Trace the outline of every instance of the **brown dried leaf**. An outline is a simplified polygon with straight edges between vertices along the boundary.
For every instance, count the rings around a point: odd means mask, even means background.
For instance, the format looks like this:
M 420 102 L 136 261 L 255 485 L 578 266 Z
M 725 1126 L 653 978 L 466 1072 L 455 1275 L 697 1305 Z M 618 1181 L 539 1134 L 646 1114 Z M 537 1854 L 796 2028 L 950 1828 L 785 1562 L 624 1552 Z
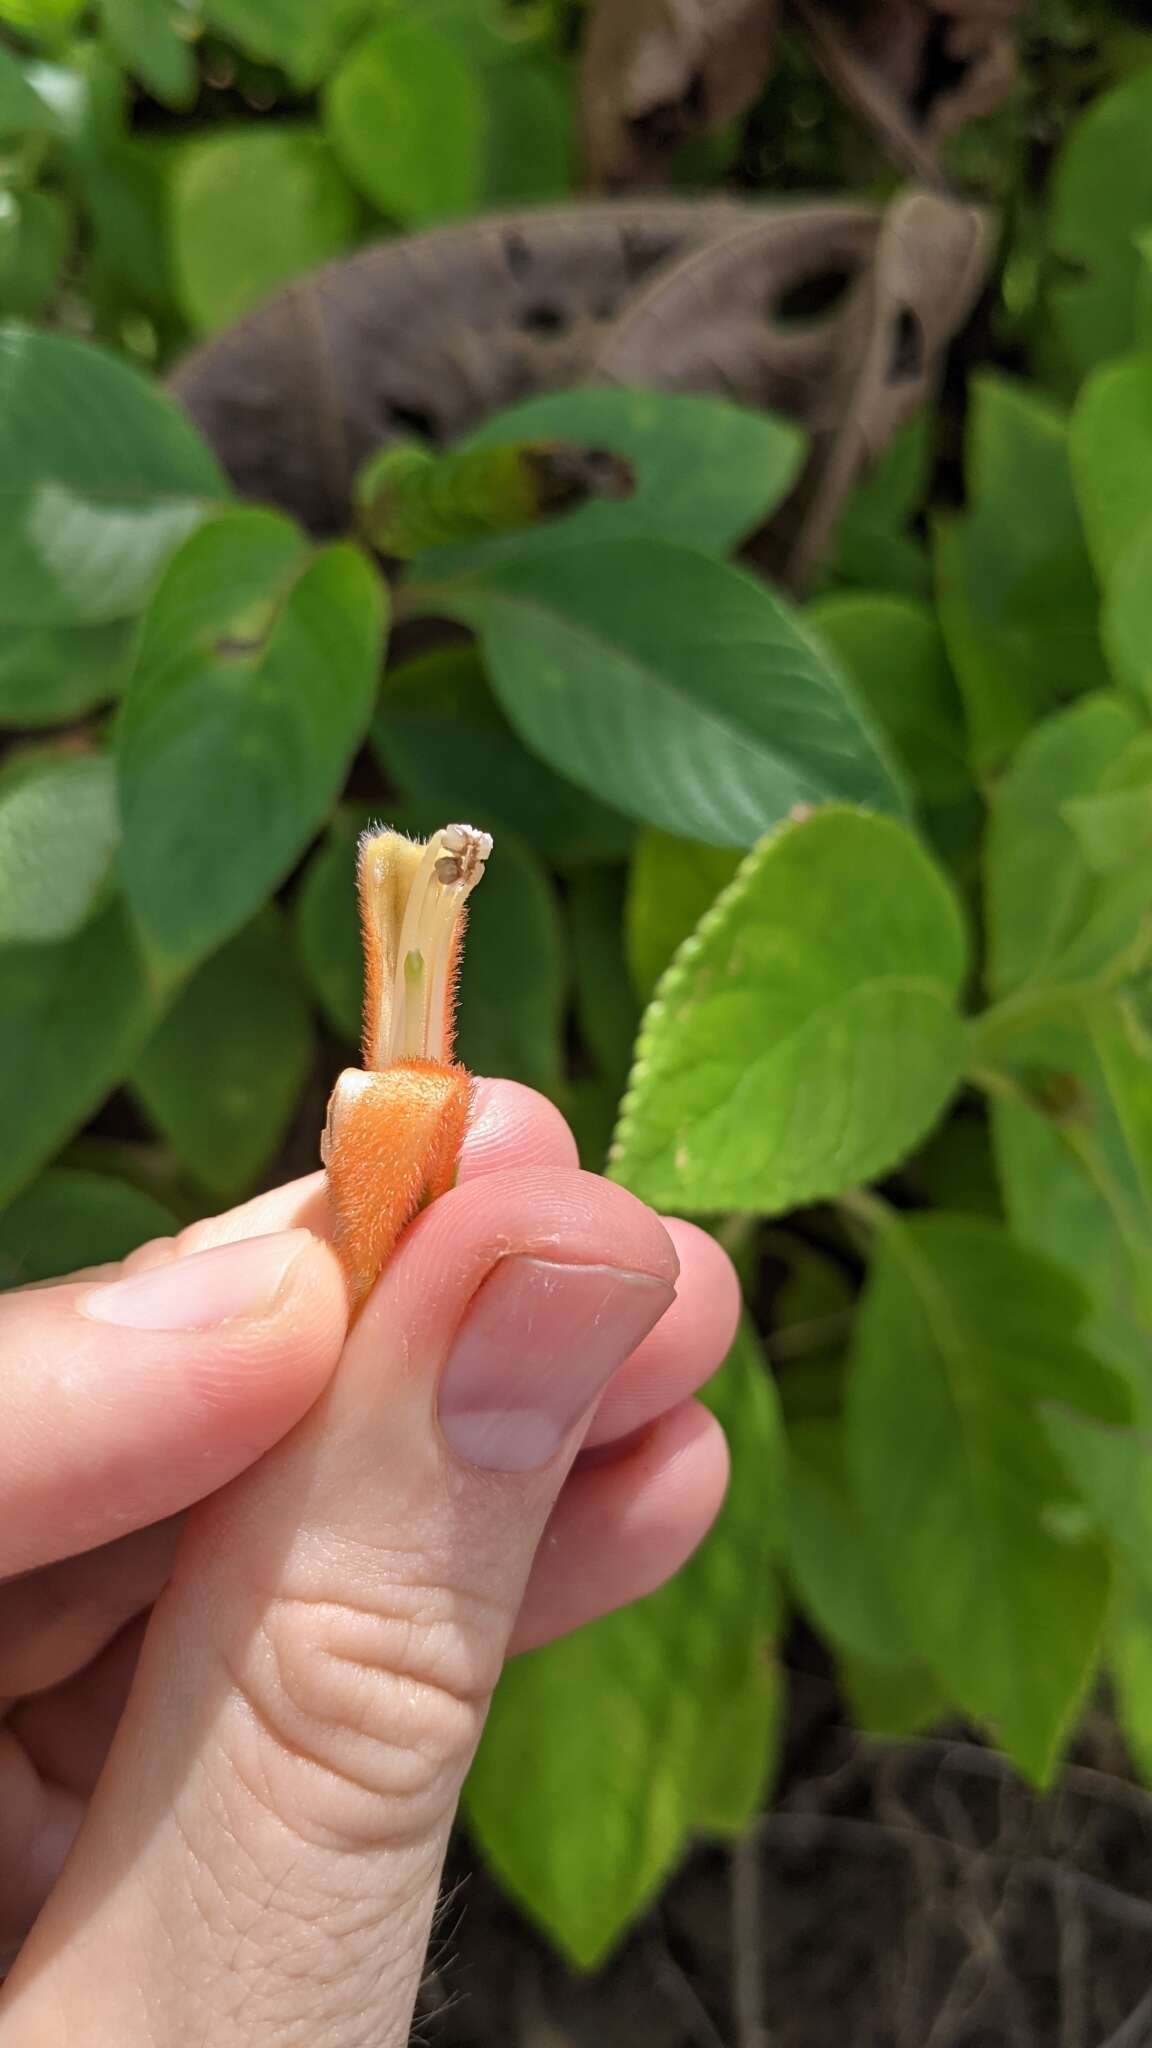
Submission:
M 779 12 L 778 0 L 595 0 L 583 47 L 580 90 L 580 119 L 584 162 L 589 183 L 594 189 L 621 190 L 660 182 L 674 151 L 686 141 L 713 132 L 748 109 L 757 98 L 772 65 Z

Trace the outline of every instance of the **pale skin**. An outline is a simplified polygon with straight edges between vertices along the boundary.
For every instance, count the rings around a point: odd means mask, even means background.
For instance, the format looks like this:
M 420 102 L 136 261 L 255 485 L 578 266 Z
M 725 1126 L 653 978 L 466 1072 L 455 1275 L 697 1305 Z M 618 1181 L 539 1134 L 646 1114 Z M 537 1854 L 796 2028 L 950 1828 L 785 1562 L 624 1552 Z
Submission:
M 281 1189 L 97 1273 L 0 1299 L 0 1732 L 0 1950 L 19 1951 L 0 2001 L 0 2048 L 202 2048 L 398 2048 L 408 2037 L 449 1827 L 502 1660 L 654 1588 L 688 1556 L 719 1508 L 728 1466 L 721 1432 L 692 1395 L 725 1354 L 739 1311 L 735 1278 L 717 1245 L 689 1224 L 664 1222 L 622 1190 L 578 1170 L 573 1139 L 555 1108 L 514 1083 L 478 1082 L 457 1184 L 408 1230 L 350 1332 L 322 1176 Z M 579 1268 L 571 1322 L 605 1358 L 604 1384 L 547 1455 L 507 1468 L 529 1440 L 499 1416 L 496 1457 L 470 1408 L 450 1426 L 445 1393 L 480 1288 L 497 1271 L 510 1285 Z M 581 1288 L 626 1277 L 626 1301 L 579 1322 Z M 208 1326 L 173 1328 L 172 1311 L 212 1297 L 233 1312 Z M 551 1277 L 525 1325 L 547 1349 Z M 462 1425 L 486 1461 L 482 1466 L 452 1447 Z M 525 1362 L 507 1338 L 509 1388 Z M 99 1295 L 119 1280 L 136 1283 L 135 1295 Z

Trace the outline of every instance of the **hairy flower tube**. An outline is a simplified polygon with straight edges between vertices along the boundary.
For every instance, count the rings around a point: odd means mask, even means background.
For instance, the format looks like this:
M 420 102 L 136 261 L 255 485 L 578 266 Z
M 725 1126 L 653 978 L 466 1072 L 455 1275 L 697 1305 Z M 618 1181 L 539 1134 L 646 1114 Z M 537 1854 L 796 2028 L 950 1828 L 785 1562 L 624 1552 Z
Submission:
M 467 1118 L 470 1077 L 453 1059 L 456 987 L 468 896 L 482 876 L 493 840 L 469 824 L 450 824 L 421 844 L 391 830 L 369 831 L 360 840 L 357 874 L 364 958 L 363 1067 L 342 1071 L 331 1096 L 321 1149 L 335 1215 L 336 1245 L 347 1277 L 353 1308 L 360 1307 L 406 1226 L 424 1205 L 453 1185 Z

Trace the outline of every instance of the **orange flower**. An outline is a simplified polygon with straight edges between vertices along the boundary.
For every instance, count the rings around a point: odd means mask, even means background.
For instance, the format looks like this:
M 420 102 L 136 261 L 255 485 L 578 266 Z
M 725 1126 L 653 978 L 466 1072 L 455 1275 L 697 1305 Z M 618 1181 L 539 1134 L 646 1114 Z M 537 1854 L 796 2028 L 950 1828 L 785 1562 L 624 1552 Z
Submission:
M 365 966 L 363 1069 L 345 1069 L 333 1089 L 321 1148 L 336 1220 L 336 1243 L 347 1277 L 354 1311 L 363 1302 L 407 1225 L 424 1205 L 453 1185 L 469 1107 L 470 1077 L 452 1058 L 456 985 L 467 897 L 481 877 L 493 844 L 489 834 L 455 823 L 434 834 L 424 846 L 387 829 L 362 835 L 358 857 L 358 884 Z

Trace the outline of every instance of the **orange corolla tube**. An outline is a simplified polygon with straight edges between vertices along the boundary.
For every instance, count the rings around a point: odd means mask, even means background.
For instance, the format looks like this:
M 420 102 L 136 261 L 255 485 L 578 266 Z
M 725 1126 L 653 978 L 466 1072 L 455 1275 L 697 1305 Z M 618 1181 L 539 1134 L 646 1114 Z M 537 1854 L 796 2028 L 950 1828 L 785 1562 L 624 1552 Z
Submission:
M 322 1148 L 336 1224 L 336 1246 L 347 1276 L 353 1311 L 362 1304 L 404 1229 L 422 1207 L 453 1184 L 468 1114 L 470 1078 L 452 1058 L 456 987 L 467 897 L 482 875 L 493 844 L 489 835 L 467 824 L 446 826 L 422 845 L 390 830 L 370 831 L 360 839 L 358 882 L 365 969 L 363 1067 L 342 1072 L 330 1098 Z

